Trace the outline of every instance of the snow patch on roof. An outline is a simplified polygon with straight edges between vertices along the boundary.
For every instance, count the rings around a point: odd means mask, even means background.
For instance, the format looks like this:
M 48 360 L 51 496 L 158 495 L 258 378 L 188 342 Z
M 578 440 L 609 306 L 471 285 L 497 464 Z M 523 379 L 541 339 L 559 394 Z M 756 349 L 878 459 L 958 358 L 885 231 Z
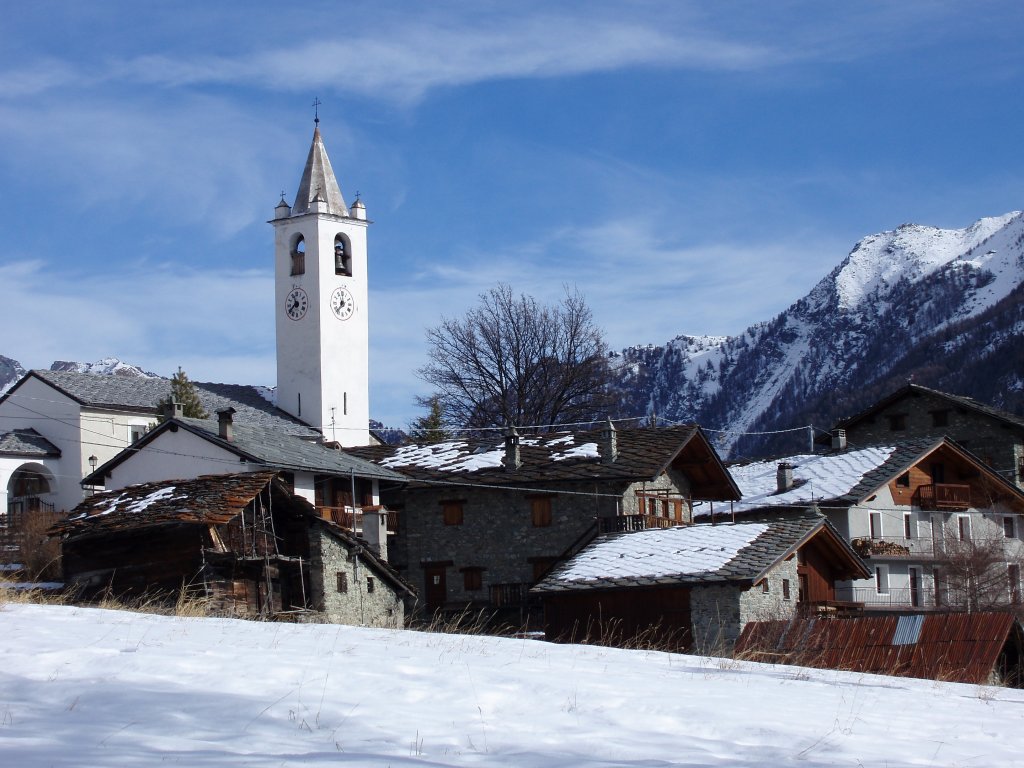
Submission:
M 586 458 L 600 458 L 598 447 L 596 443 L 591 442 L 580 445 L 559 453 L 552 454 L 550 458 L 554 461 L 558 461 L 567 459 Z
M 135 498 L 129 493 L 122 493 L 105 507 L 98 509 L 94 515 L 104 515 L 119 512 L 133 514 L 144 512 L 148 507 L 157 502 L 166 499 L 174 498 L 175 485 L 156 490 L 141 498 Z
M 835 498 L 846 495 L 871 471 L 885 463 L 896 449 L 887 446 L 866 448 L 837 454 L 819 455 L 802 455 L 729 467 L 729 471 L 741 492 L 743 500 L 733 505 L 736 511 L 767 506 L 784 506 L 810 504 L 815 500 Z M 792 465 L 795 487 L 783 493 L 778 494 L 777 475 L 778 465 L 784 462 Z
M 635 577 L 653 578 L 710 573 L 717 571 L 733 560 L 742 549 L 754 541 L 770 527 L 765 523 L 740 523 L 720 525 L 694 525 L 663 529 L 652 529 L 617 536 L 596 542 L 575 557 L 569 566 L 554 577 L 556 581 L 573 583 Z

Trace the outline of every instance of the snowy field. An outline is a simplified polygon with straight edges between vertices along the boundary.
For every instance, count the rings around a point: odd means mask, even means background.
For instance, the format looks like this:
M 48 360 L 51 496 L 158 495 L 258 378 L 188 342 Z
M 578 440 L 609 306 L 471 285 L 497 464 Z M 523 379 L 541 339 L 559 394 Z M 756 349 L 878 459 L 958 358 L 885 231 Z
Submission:
M 58 606 L 10 605 L 0 608 L 0 765 L 12 768 L 39 766 L 282 766 L 350 764 L 354 766 L 777 766 L 1007 766 L 1024 764 L 1024 691 L 750 664 L 688 656 L 549 644 L 535 641 L 374 630 L 328 625 L 291 625 L 212 619 L 186 619 Z

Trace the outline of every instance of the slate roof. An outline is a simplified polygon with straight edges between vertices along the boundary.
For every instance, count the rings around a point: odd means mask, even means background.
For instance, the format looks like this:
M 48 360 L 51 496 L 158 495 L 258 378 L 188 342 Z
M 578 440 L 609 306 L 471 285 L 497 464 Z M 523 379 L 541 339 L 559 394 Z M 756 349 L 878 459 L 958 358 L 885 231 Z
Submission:
M 566 562 L 556 567 L 530 591 L 537 594 L 585 590 L 730 583 L 748 586 L 760 580 L 767 571 L 817 534 L 825 532 L 848 557 L 851 571 L 865 577 L 868 573 L 857 556 L 836 530 L 822 516 L 809 514 L 711 525 L 705 524 L 602 535 Z
M 26 377 L 35 377 L 50 385 L 84 407 L 157 414 L 156 403 L 170 394 L 170 379 L 134 377 L 61 371 L 31 370 Z M 319 432 L 275 406 L 262 396 L 256 387 L 245 385 L 193 382 L 205 410 L 211 414 L 230 406 L 236 410 L 236 422 L 271 427 L 292 434 L 318 438 Z M 17 391 L 24 379 L 6 393 L 0 401 L 17 396 Z
M 918 384 L 909 383 L 858 413 L 837 422 L 836 428 L 846 428 L 850 425 L 860 421 L 898 401 L 916 393 L 926 394 L 938 397 L 947 401 L 951 404 L 992 418 L 1002 423 L 1024 431 L 1024 417 L 987 405 L 967 396 L 953 394 L 925 387 Z
M 58 457 L 62 454 L 59 449 L 35 430 L 30 428 L 28 429 L 17 429 L 6 432 L 0 434 L 0 455 L 43 458 L 48 457 Z
M 68 517 L 51 528 L 51 533 L 68 534 L 93 533 L 110 530 L 135 529 L 170 523 L 190 522 L 195 523 L 224 524 L 239 514 L 276 477 L 276 471 L 201 476 L 195 479 L 151 482 L 96 494 L 86 498 L 72 510 Z
M 630 482 L 655 479 L 674 463 L 683 464 L 695 487 L 694 496 L 708 499 L 738 499 L 739 492 L 724 466 L 698 426 L 688 425 L 678 427 L 625 429 L 617 431 L 617 458 L 612 462 L 602 462 L 602 429 L 583 431 L 520 436 L 521 466 L 514 470 L 504 468 L 505 437 L 470 438 L 431 444 L 400 446 L 371 446 L 345 449 L 351 453 L 403 473 L 414 480 L 468 484 L 515 486 L 570 481 L 612 480 Z
M 274 427 L 237 423 L 232 424 L 232 441 L 226 441 L 219 436 L 219 425 L 216 419 L 199 419 L 183 418 L 167 420 L 148 433 L 139 441 L 120 453 L 82 481 L 84 485 L 103 484 L 103 478 L 113 469 L 157 440 L 160 435 L 176 427 L 184 429 L 249 461 L 278 469 L 347 476 L 353 473 L 358 477 L 406 483 L 406 478 L 400 474 L 353 455 L 346 450 L 334 449 L 292 434 L 284 433 Z
M 949 438 L 924 437 L 881 446 L 819 454 L 805 454 L 729 466 L 730 470 L 743 495 L 743 500 L 733 505 L 735 514 L 746 514 L 772 508 L 801 508 L 816 503 L 829 506 L 849 506 L 861 502 L 891 480 L 906 471 L 936 449 L 946 446 L 973 462 L 1008 491 L 1020 496 L 1020 490 L 989 469 L 980 459 Z M 777 490 L 776 472 L 780 462 L 793 466 L 794 488 L 780 494 Z M 699 508 L 695 513 L 696 517 L 706 516 L 707 512 Z

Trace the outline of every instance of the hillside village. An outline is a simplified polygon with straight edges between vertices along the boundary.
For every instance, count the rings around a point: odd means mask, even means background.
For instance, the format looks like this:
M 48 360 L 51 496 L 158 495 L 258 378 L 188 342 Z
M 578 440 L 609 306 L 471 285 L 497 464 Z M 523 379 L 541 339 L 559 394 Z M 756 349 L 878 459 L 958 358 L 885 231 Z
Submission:
M 719 440 L 698 423 L 637 426 L 637 420 L 613 418 L 569 431 L 480 433 L 435 443 L 389 445 L 370 426 L 367 210 L 360 198 L 346 202 L 317 123 L 295 197 L 273 208 L 277 358 L 277 389 L 194 382 L 205 418 L 184 412 L 166 379 L 65 369 L 23 371 L 0 400 L 0 529 L 5 568 L 21 579 L 62 583 L 80 599 L 186 591 L 201 597 L 217 615 L 401 629 L 440 616 L 482 611 L 495 626 L 543 634 L 550 640 L 629 645 L 641 639 L 678 651 L 784 653 L 799 663 L 963 680 L 1023 684 L 1024 634 L 1018 621 L 1024 548 L 1024 418 L 985 403 L 911 382 L 894 387 L 858 413 L 836 422 L 802 453 L 730 464 Z M 798 643 L 778 627 L 813 619 L 828 620 L 827 652 L 811 658 L 811 633 Z M 976 250 L 1022 218 L 1015 214 L 977 238 Z M 881 646 L 890 647 L 890 667 L 874 667 Z M 740 432 L 756 422 L 744 415 L 734 425 Z

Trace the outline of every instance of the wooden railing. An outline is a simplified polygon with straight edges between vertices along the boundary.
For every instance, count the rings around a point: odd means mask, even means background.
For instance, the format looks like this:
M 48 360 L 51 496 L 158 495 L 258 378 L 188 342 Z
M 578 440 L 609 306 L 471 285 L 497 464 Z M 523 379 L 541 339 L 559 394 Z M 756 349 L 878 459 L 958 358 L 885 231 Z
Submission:
M 931 485 L 920 486 L 916 492 L 918 505 L 923 510 L 959 510 L 971 508 L 971 489 L 969 485 L 960 484 L 936 483 Z
M 677 521 L 665 517 L 642 514 L 635 515 L 620 515 L 612 517 L 598 517 L 598 528 L 600 533 L 623 532 L 632 532 L 656 528 L 668 528 L 680 525 Z
M 354 508 L 349 506 L 317 506 L 317 510 L 320 516 L 354 533 L 361 533 L 363 528 L 363 507 Z M 387 533 L 393 534 L 398 532 L 398 512 L 387 510 Z

